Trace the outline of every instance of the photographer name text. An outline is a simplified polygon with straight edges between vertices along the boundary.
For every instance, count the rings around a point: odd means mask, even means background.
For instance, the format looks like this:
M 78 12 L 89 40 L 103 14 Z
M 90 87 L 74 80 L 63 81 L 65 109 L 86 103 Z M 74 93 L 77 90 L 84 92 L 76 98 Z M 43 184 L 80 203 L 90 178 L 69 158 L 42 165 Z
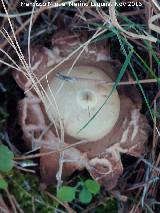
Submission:
M 42 7 L 46 6 L 53 7 L 112 7 L 113 5 L 107 2 L 103 3 L 98 3 L 90 2 L 90 4 L 79 1 L 80 2 L 72 2 L 74 1 L 59 3 L 50 2 L 50 1 L 42 3 L 39 3 L 36 1 L 33 3 L 20 2 L 20 3 L 22 7 L 30 7 L 28 6 L 37 7 Z M 138 6 L 138 7 L 142 6 L 142 3 L 138 1 L 137 2 L 133 1 L 135 2 L 130 1 L 132 2 L 127 2 L 115 3 L 115 5 L 113 6 L 118 7 L 126 6 L 131 7 Z

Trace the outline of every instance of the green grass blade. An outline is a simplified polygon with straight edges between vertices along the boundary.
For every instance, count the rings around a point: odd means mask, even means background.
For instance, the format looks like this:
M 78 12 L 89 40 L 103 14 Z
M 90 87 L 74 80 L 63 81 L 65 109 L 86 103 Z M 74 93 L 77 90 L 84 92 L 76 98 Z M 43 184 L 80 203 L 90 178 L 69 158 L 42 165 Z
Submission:
M 116 88 L 118 84 L 121 80 L 125 72 L 127 67 L 130 62 L 133 52 L 133 49 L 131 49 L 131 50 L 126 58 L 126 59 L 120 71 L 115 83 L 112 88 L 112 89 L 109 94 L 108 96 L 102 105 L 96 112 L 89 120 L 78 132 L 78 133 L 80 132 L 89 125 L 89 124 L 96 116 L 107 102 L 108 100 L 111 96 L 113 92 Z

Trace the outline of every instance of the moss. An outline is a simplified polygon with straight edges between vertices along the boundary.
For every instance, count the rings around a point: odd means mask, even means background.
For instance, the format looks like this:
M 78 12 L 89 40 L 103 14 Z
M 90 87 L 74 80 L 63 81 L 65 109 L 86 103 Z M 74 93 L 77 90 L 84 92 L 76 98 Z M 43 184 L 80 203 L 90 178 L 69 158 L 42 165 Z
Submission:
M 13 194 L 14 195 L 21 208 L 23 209 L 23 211 L 29 213 L 27 212 L 49 213 L 53 213 L 55 208 L 59 207 L 58 206 L 58 204 L 51 199 L 41 191 L 40 192 L 39 185 L 39 180 L 36 176 L 29 174 L 23 174 L 20 172 L 14 172 L 14 173 L 11 180 L 9 182 L 9 189 L 12 195 Z
M 118 210 L 117 201 L 114 199 L 111 198 L 109 199 L 103 204 L 97 208 L 96 213 L 118 213 Z

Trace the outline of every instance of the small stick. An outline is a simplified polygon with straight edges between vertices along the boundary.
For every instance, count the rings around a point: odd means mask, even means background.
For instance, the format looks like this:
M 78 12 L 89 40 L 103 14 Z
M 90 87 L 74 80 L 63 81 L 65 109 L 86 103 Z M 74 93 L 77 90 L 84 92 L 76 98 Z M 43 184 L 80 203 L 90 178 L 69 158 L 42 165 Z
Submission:
M 56 197 L 52 194 L 47 191 L 44 191 L 44 193 L 57 202 L 61 205 L 67 210 L 68 210 L 69 213 L 78 213 L 72 209 L 69 205 L 66 204 L 68 203 L 64 203 L 62 202 Z
M 108 82 L 104 80 L 90 79 L 83 78 L 79 77 L 74 77 L 68 76 L 58 73 L 57 72 L 56 77 L 60 79 L 60 80 L 64 80 L 72 83 L 76 83 L 78 81 L 91 81 L 95 82 L 99 84 L 100 83 L 108 85 L 113 85 L 116 83 L 114 82 Z M 118 85 L 128 85 L 137 84 L 142 83 L 140 84 L 153 83 L 157 83 L 159 79 L 158 80 L 154 79 L 147 79 L 143 80 L 139 80 L 139 82 L 135 81 L 123 81 L 118 83 Z
M 11 205 L 13 212 L 14 213 L 18 213 L 16 209 L 16 207 L 13 201 L 13 199 L 8 190 L 9 189 L 5 189 L 5 191 L 7 195 L 9 201 Z

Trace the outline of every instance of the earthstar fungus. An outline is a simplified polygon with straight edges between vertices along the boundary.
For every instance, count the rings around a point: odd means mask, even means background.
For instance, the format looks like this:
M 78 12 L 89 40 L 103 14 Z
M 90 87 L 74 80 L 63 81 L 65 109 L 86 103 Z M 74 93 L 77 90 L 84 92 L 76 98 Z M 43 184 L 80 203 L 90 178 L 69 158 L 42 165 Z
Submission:
M 43 181 L 51 184 L 56 177 L 59 165 L 59 159 L 60 155 L 58 151 L 64 149 L 63 161 L 64 159 L 62 177 L 67 177 L 76 170 L 87 169 L 93 178 L 103 185 L 108 189 L 112 189 L 116 184 L 118 179 L 123 172 L 123 167 L 120 154 L 125 153 L 137 157 L 145 153 L 145 145 L 148 135 L 148 126 L 146 118 L 140 113 L 141 107 L 141 98 L 135 86 L 119 86 L 113 92 L 106 103 L 93 119 L 92 118 L 103 104 L 110 93 L 112 88 L 112 84 L 107 84 L 115 81 L 121 66 L 118 63 L 114 65 L 109 63 L 105 42 L 90 43 L 79 57 L 79 51 L 70 57 L 68 57 L 70 53 L 79 47 L 83 40 L 81 34 L 74 34 L 64 31 L 60 31 L 53 37 L 53 49 L 49 49 L 39 46 L 31 48 L 31 60 L 32 70 L 37 78 L 40 80 L 49 99 L 44 98 L 43 104 L 33 88 L 26 93 L 26 97 L 19 102 L 19 122 L 22 128 L 25 143 L 32 148 L 40 147 L 41 153 L 53 150 L 56 152 L 41 157 L 40 160 L 41 173 Z M 19 86 L 25 91 L 30 88 L 31 84 L 21 72 L 14 71 L 14 77 Z M 63 126 L 64 130 L 64 143 L 60 142 L 57 136 L 56 129 L 49 124 L 55 121 L 58 131 L 61 127 L 60 122 Z M 51 73 L 47 75 L 47 78 L 42 78 L 50 69 L 54 69 Z M 74 145 L 77 141 L 87 141 Z M 127 81 L 127 74 L 122 78 Z M 91 120 L 85 127 L 85 125 L 91 119 Z M 72 66 L 76 59 L 76 63 Z

